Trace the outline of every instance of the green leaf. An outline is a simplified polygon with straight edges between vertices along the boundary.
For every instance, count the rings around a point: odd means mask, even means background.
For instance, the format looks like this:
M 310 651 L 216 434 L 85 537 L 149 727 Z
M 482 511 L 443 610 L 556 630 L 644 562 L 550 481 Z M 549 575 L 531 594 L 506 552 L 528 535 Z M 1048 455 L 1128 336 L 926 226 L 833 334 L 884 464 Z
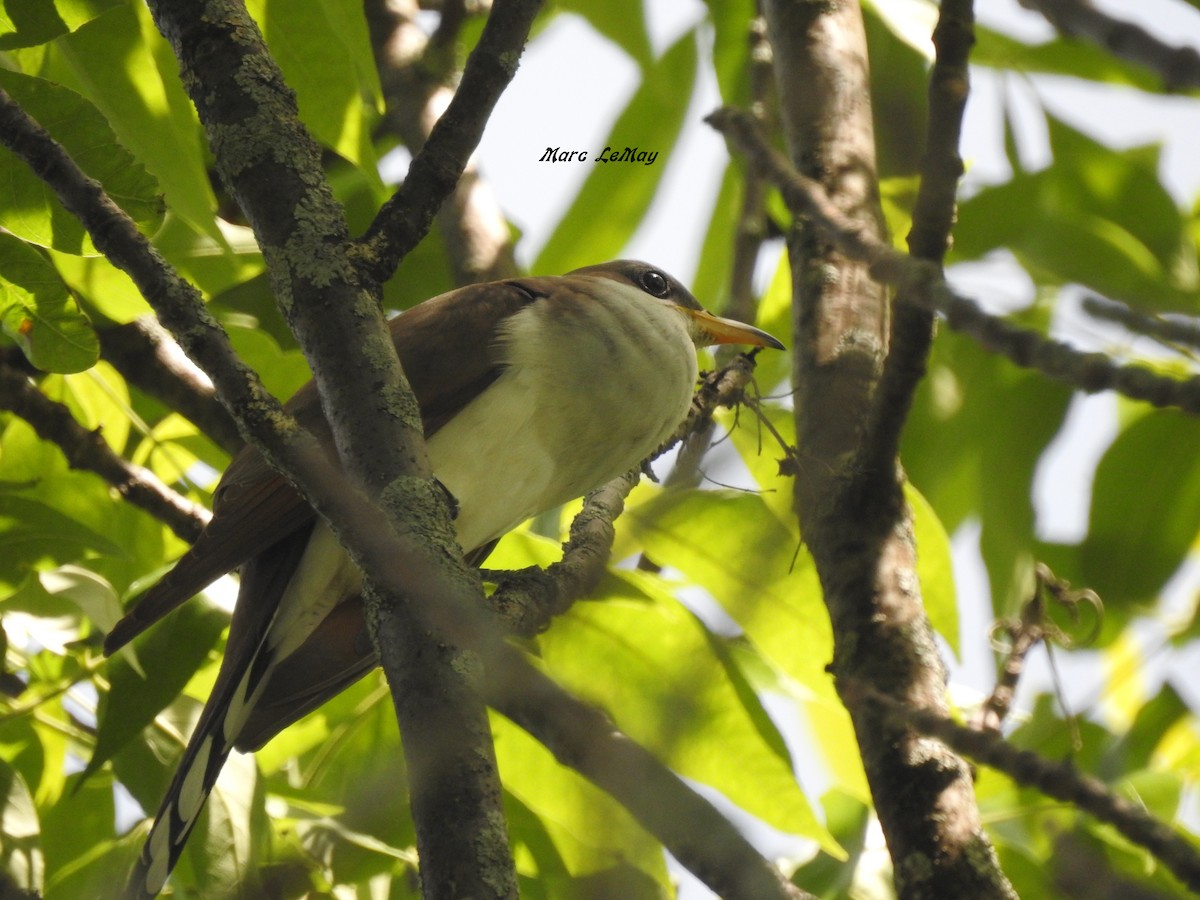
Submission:
M 574 691 L 607 709 L 624 731 L 681 774 L 715 788 L 737 805 L 780 829 L 816 839 L 833 854 L 841 851 L 815 817 L 796 780 L 784 744 L 740 674 L 719 650 L 719 645 L 692 614 L 672 600 L 653 578 L 622 572 L 619 581 L 606 588 L 603 604 L 578 604 L 539 640 L 540 655 L 555 678 Z
M 713 29 L 712 61 L 723 103 L 730 105 L 746 106 L 750 101 L 749 77 L 750 57 L 750 25 L 756 14 L 756 5 L 750 0 L 706 0 L 705 4 Z
M 120 0 L 36 0 L 6 0 L 0 7 L 0 50 L 38 45 L 54 39 L 77 28 L 121 2 Z
M 34 800 L 25 782 L 17 771 L 5 762 L 0 761 L 0 871 L 2 880 L 11 879 L 16 886 L 31 892 L 41 892 L 44 873 L 44 862 L 40 839 L 42 830 Z
M 9 495 L 0 494 L 0 587 L 15 588 L 29 571 L 74 561 L 89 548 L 104 553 L 118 553 L 120 549 L 105 537 L 68 516 L 41 503 Z
M 95 747 L 81 778 L 87 779 L 145 728 L 180 692 L 204 662 L 229 618 L 224 612 L 206 603 L 191 601 L 135 641 L 134 648 L 143 675 L 124 654 L 111 657 L 107 671 L 111 689 L 100 697 Z
M 705 588 L 745 632 L 766 659 L 812 691 L 832 697 L 830 679 L 824 667 L 832 657 L 832 636 L 815 567 L 806 549 L 800 546 L 798 534 L 784 525 L 759 495 L 718 491 L 664 491 L 650 501 L 628 508 L 625 518 L 652 560 L 682 571 L 693 582 Z
M 137 4 L 117 7 L 56 42 L 46 60 L 44 75 L 83 94 L 101 111 L 123 146 L 156 178 L 169 208 L 187 220 L 196 230 L 219 242 L 222 238 L 214 217 L 216 202 L 211 189 L 202 148 L 202 135 L 196 113 L 180 82 L 178 61 L 154 26 L 145 7 Z
M 643 0 L 613 0 L 603 3 L 595 3 L 588 0 L 559 0 L 555 5 L 563 11 L 574 13 L 582 17 L 599 33 L 624 50 L 644 72 L 653 66 L 653 54 L 646 27 Z
M 39 252 L 12 235 L 0 234 L 0 325 L 6 335 L 16 342 L 34 366 L 47 372 L 80 372 L 94 364 L 99 357 L 99 341 L 88 319 L 82 313 L 52 265 Z
M 1108 296 L 1138 305 L 1159 309 L 1164 303 L 1193 306 L 1198 283 L 1196 252 L 1185 219 L 1158 177 L 1158 149 L 1151 146 L 1116 152 L 1055 119 L 1047 117 L 1056 162 L 1035 174 L 1019 174 L 1005 184 L 985 189 L 960 205 L 952 259 L 975 259 L 1001 246 L 1011 249 L 1041 283 L 1056 285 L 1071 282 L 1087 285 Z
M 616 866 L 627 867 L 645 874 L 653 883 L 666 884 L 665 862 L 660 844 L 644 830 L 620 804 L 572 770 L 557 762 L 549 750 L 521 729 L 497 715 L 492 715 L 492 724 L 499 770 L 507 792 L 514 796 L 537 820 L 551 844 L 539 857 L 553 864 L 549 876 L 583 878 Z
M 381 92 L 362 4 L 351 0 L 322 0 L 299 4 L 278 0 L 255 0 L 247 5 L 250 13 L 258 21 L 268 45 L 288 84 L 296 91 L 301 118 L 319 141 L 360 167 L 379 183 L 376 156 L 371 138 L 372 118 L 363 114 L 379 105 Z
M 890 4 L 877 1 L 863 5 L 863 16 L 870 62 L 870 91 L 877 152 L 878 171 L 883 178 L 916 174 L 919 170 L 926 140 L 928 69 L 932 47 L 929 38 L 933 25 L 932 8 L 909 3 L 901 4 L 899 10 L 889 9 Z M 928 18 L 916 15 L 918 10 L 929 10 Z
M 981 547 L 988 568 L 993 604 L 998 615 L 1010 615 L 1026 597 L 1036 545 L 1031 483 L 1040 457 L 1061 426 L 1072 392 L 983 350 L 969 338 L 945 330 L 938 335 L 928 365 L 928 374 L 918 389 L 902 441 L 902 459 L 911 482 L 930 503 L 946 530 L 952 533 L 967 519 L 977 517 L 982 524 Z
M 105 896 L 116 878 L 118 883 L 125 873 L 119 868 L 124 855 L 110 856 L 107 852 L 115 838 L 114 830 L 115 806 L 111 775 L 107 774 L 85 785 L 74 776 L 73 785 L 44 816 L 43 841 L 46 857 L 46 900 L 67 900 L 78 897 Z
M 626 147 L 659 154 L 654 164 L 590 161 L 594 169 L 531 267 L 532 271 L 561 273 L 603 259 L 617 258 L 648 210 L 666 167 L 667 158 L 680 133 L 688 105 L 680 99 L 691 95 L 696 73 L 695 36 L 687 31 L 646 73 L 641 85 L 617 120 L 603 145 L 620 154 Z
M 731 161 L 726 165 L 699 256 L 696 273 L 691 281 L 692 291 L 706 308 L 716 313 L 725 310 L 729 302 L 732 265 L 737 224 L 740 218 L 744 183 L 741 169 Z
M 44 79 L 0 69 L 0 85 L 67 150 L 83 171 L 102 183 L 110 197 L 129 215 L 143 232 L 151 235 L 161 223 L 163 212 L 158 183 L 120 144 L 98 108 L 74 91 Z M 32 243 L 70 253 L 92 255 L 96 252 L 81 223 L 61 206 L 55 194 L 22 162 L 17 161 L 7 150 L 0 150 L 6 176 L 0 183 L 0 225 L 15 235 Z
M 1080 559 L 1085 585 L 1097 591 L 1108 608 L 1150 602 L 1186 557 L 1200 529 L 1200 459 L 1194 450 L 1200 445 L 1200 420 L 1170 411 L 1154 411 L 1135 421 L 1116 438 L 1098 465 L 1095 476 L 1087 536 L 1082 545 Z
M 1163 84 L 1149 69 L 1122 61 L 1118 56 L 1091 42 L 1068 38 L 1059 38 L 1039 44 L 1030 44 L 978 25 L 975 29 L 976 43 L 972 50 L 971 62 L 976 65 L 1029 73 L 1059 75 L 1111 84 L 1128 86 L 1151 92 L 1163 90 Z
M 917 570 L 923 604 L 932 626 L 945 639 L 956 656 L 960 655 L 959 621 L 956 590 L 949 538 L 936 513 L 925 498 L 910 484 L 905 484 L 905 496 L 913 514 L 913 528 L 917 551 Z
M 68 564 L 47 572 L 40 573 L 38 579 L 42 588 L 48 596 L 65 599 L 77 606 L 84 616 L 95 624 L 100 631 L 107 631 L 122 617 L 122 608 L 120 600 L 111 584 L 97 574 L 78 566 Z

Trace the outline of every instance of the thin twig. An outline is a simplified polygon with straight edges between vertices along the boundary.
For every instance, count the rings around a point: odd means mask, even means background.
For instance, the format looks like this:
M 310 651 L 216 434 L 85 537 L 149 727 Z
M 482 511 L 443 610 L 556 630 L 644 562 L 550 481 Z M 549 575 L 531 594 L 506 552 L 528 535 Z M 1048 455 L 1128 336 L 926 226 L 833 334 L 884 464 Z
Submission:
M 0 363 L 0 409 L 7 409 L 28 422 L 42 439 L 51 442 L 61 449 L 71 468 L 93 472 L 113 486 L 123 498 L 166 524 L 176 535 L 189 542 L 194 541 L 210 517 L 207 509 L 170 489 L 150 470 L 130 463 L 110 448 L 99 429 L 89 430 L 78 423 L 67 406 L 47 398 L 24 374 Z
M 1116 57 L 1143 67 L 1157 74 L 1167 91 L 1180 91 L 1200 88 L 1200 54 L 1192 46 L 1167 44 L 1138 24 L 1120 19 L 1098 9 L 1088 0 L 1019 0 L 1024 7 L 1039 12 L 1064 35 L 1087 40 L 1101 47 Z
M 1135 364 L 1119 364 L 1103 353 L 1084 353 L 1066 344 L 984 312 L 978 304 L 950 289 L 936 265 L 904 254 L 871 237 L 861 225 L 843 216 L 817 182 L 795 172 L 785 158 L 764 141 L 747 113 L 724 107 L 710 115 L 706 120 L 723 133 L 779 188 L 790 208 L 798 215 L 804 215 L 847 256 L 868 263 L 874 278 L 899 287 L 914 286 L 905 296 L 928 309 L 942 313 L 950 327 L 970 335 L 986 349 L 1003 355 L 1019 366 L 1035 369 L 1047 376 L 1089 393 L 1111 390 L 1158 407 L 1174 407 L 1193 415 L 1200 415 L 1200 376 L 1176 380 Z
M 413 160 L 403 184 L 385 204 L 358 244 L 356 255 L 360 271 L 379 283 L 390 277 L 405 254 L 424 236 L 435 213 L 459 180 L 498 99 L 515 74 L 521 51 L 543 0 L 497 0 L 478 43 L 464 67 L 462 79 L 446 111 L 438 120 L 423 147 Z
M 963 117 L 969 90 L 969 54 L 974 41 L 973 0 L 943 0 L 933 37 L 936 53 L 928 84 L 929 114 L 919 187 L 907 242 L 912 256 L 942 266 L 957 208 L 957 187 L 965 167 L 958 151 Z M 859 465 L 883 470 L 893 464 L 899 452 L 900 436 L 918 386 L 923 379 L 934 335 L 934 313 L 906 294 L 918 285 L 908 283 L 895 295 L 888 352 L 873 398 L 867 438 L 863 442 Z
M 1132 309 L 1125 304 L 1094 296 L 1089 296 L 1082 299 L 1082 309 L 1095 318 L 1119 324 L 1132 333 L 1150 337 L 1170 346 L 1200 350 L 1200 321 L 1182 314 L 1169 318 L 1159 313 L 1147 313 Z
M 1081 772 L 1069 763 L 1047 760 L 1030 751 L 1017 749 L 995 733 L 975 730 L 960 725 L 942 715 L 904 705 L 885 695 L 863 687 L 864 700 L 878 704 L 897 720 L 943 742 L 957 752 L 1004 773 L 1021 785 L 1035 788 L 1047 796 L 1066 802 L 1115 828 L 1130 841 L 1146 849 L 1192 891 L 1200 891 L 1200 854 L 1187 839 L 1140 807 L 1119 796 L 1097 778 Z
M 456 67 L 454 37 L 467 13 L 460 1 L 445 4 L 435 35 L 428 37 L 416 20 L 420 11 L 415 0 L 370 0 L 365 8 L 386 105 L 383 127 L 395 132 L 414 155 L 422 149 L 438 119 L 451 101 L 460 71 Z M 451 193 L 436 214 L 435 220 L 444 242 L 455 284 L 459 285 L 510 278 L 518 274 L 511 229 L 491 188 L 471 158 Z

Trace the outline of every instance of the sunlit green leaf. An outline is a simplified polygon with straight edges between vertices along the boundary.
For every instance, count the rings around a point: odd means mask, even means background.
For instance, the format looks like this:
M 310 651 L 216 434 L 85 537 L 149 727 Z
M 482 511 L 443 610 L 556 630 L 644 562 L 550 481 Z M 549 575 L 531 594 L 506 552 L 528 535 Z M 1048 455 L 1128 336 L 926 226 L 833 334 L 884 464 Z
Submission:
M 745 106 L 750 102 L 750 31 L 751 23 L 756 14 L 756 5 L 748 0 L 705 0 L 713 31 L 712 61 L 723 102 L 727 104 Z
M 121 2 L 120 0 L 43 0 L 7 0 L 0 8 L 0 50 L 36 45 L 48 41 L 77 28 Z
M 819 840 L 832 852 L 841 852 L 813 815 L 791 771 L 791 762 L 780 738 L 753 698 L 740 690 L 738 672 L 727 664 L 698 621 L 681 607 L 663 597 L 655 598 L 652 584 L 627 576 L 619 600 L 610 589 L 603 605 L 579 605 L 539 642 L 541 655 L 551 671 L 567 685 L 604 706 L 630 736 L 657 752 L 675 771 L 714 787 L 735 803 L 779 828 Z
M 228 619 L 225 613 L 203 602 L 190 601 L 133 643 L 141 674 L 123 654 L 110 658 L 107 670 L 110 689 L 101 696 L 95 749 L 84 771 L 85 778 L 96 771 L 155 718 L 181 691 L 204 661 Z
M 213 215 L 216 206 L 203 156 L 200 130 L 194 109 L 179 81 L 177 61 L 155 28 L 144 5 L 120 5 L 56 42 L 47 58 L 44 75 L 85 95 L 103 114 L 120 142 L 157 180 L 168 206 L 200 232 L 221 240 Z
M 88 319 L 82 313 L 52 265 L 37 251 L 12 235 L 0 234 L 0 324 L 5 334 L 19 345 L 31 363 L 46 372 L 79 372 L 92 365 L 99 356 L 99 341 Z
M 932 626 L 947 642 L 957 656 L 960 652 L 958 604 L 948 535 L 932 507 L 911 485 L 906 485 L 905 496 L 913 515 L 913 528 L 917 552 L 917 570 L 923 604 Z
M 364 116 L 378 104 L 381 93 L 362 4 L 347 0 L 322 0 L 300 4 L 270 0 L 254 0 L 247 8 L 259 23 L 270 50 L 290 86 L 296 91 L 302 120 L 319 140 L 356 164 L 378 181 L 377 166 L 370 130 L 374 116 Z
M 1119 55 L 1108 52 L 1093 42 L 1063 37 L 1037 44 L 1027 43 L 988 28 L 977 26 L 975 30 L 977 41 L 970 58 L 974 64 L 1021 72 L 1060 75 L 1117 85 L 1124 85 L 1150 91 L 1162 90 L 1163 85 L 1148 69 L 1122 60 Z
M 1184 559 L 1200 528 L 1200 454 L 1200 421 L 1178 413 L 1158 411 L 1138 420 L 1118 436 L 1097 466 L 1087 536 L 1081 549 L 1081 562 L 1087 586 L 1099 592 L 1107 608 L 1150 601 Z
M 0 69 L 0 85 L 62 145 L 84 172 L 102 183 L 110 197 L 130 216 L 143 232 L 151 235 L 162 221 L 163 209 L 158 183 L 122 146 L 99 110 L 79 93 L 50 81 Z M 96 252 L 81 223 L 61 205 L 56 195 L 23 163 L 19 162 L 6 150 L 0 148 L 0 160 L 4 163 L 6 176 L 0 183 L 0 226 L 29 242 L 75 254 L 92 254 Z
M 500 773 L 507 790 L 538 817 L 567 875 L 585 877 L 616 865 L 625 865 L 642 872 L 656 882 L 665 882 L 665 862 L 659 845 L 624 808 L 574 771 L 558 763 L 550 752 L 525 732 L 497 715 L 492 718 Z
M 0 493 L 0 586 L 14 588 L 26 573 L 34 569 L 74 561 L 88 548 L 112 554 L 120 551 L 105 537 L 63 514 L 40 503 Z
M 0 864 L 5 875 L 18 887 L 32 892 L 42 890 L 45 866 L 40 840 L 42 828 L 32 796 L 20 773 L 5 762 L 0 761 Z
M 560 0 L 555 5 L 563 10 L 580 15 L 599 33 L 620 47 L 645 71 L 653 65 L 653 54 L 646 28 L 643 0 L 616 0 L 606 3 L 595 3 L 584 0 Z

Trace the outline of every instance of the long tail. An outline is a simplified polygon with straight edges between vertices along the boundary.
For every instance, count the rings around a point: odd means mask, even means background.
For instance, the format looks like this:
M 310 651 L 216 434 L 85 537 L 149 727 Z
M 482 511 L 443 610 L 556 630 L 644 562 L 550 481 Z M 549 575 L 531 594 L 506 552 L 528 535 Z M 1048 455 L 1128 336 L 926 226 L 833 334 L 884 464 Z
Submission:
M 269 647 L 268 634 L 281 597 L 307 544 L 307 531 L 283 540 L 251 561 L 243 570 L 238 600 L 220 673 L 156 816 L 152 829 L 127 883 L 126 896 L 132 900 L 143 900 L 157 896 L 173 869 L 232 748 L 277 661 Z

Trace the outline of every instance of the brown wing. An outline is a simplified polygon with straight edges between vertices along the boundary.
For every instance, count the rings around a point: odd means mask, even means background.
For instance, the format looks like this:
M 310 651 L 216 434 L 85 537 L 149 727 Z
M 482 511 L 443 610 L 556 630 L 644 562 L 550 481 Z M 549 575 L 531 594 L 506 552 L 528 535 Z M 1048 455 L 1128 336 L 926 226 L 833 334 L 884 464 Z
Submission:
M 502 320 L 546 293 L 546 286 L 538 279 L 469 286 L 428 301 L 391 320 L 390 326 L 397 351 L 421 409 L 426 437 L 431 436 L 497 378 L 502 368 L 493 336 Z M 204 532 L 168 575 L 151 588 L 105 638 L 105 654 L 111 654 L 221 576 L 237 568 L 283 538 L 309 526 L 316 515 L 289 482 L 273 470 L 255 448 L 249 446 L 237 454 L 222 479 L 214 499 L 214 516 Z M 286 408 L 332 452 L 332 435 L 320 408 L 316 387 L 310 382 L 286 404 Z

